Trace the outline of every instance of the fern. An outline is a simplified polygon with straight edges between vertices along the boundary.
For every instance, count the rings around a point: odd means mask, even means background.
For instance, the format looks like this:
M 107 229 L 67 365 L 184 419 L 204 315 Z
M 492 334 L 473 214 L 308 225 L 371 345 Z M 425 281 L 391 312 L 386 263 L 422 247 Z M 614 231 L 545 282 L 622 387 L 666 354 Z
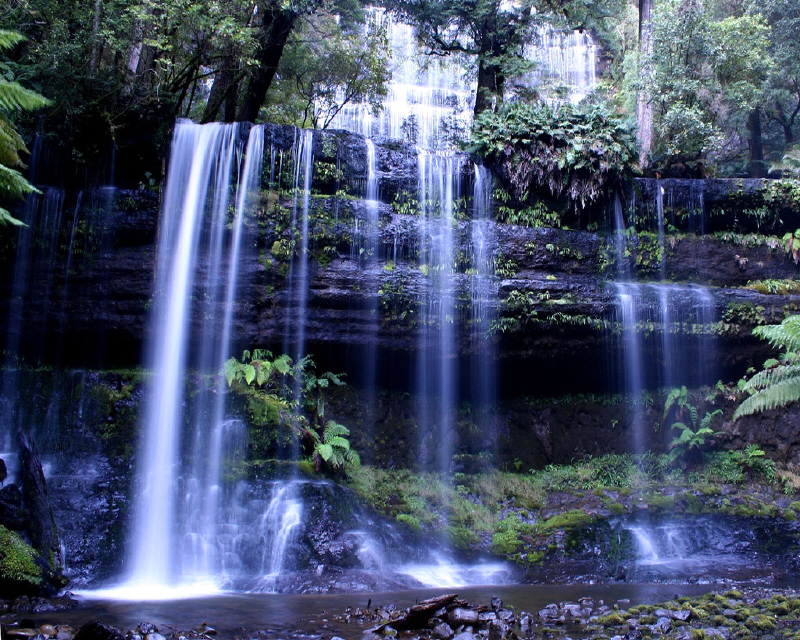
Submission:
M 773 359 L 766 361 L 769 366 L 742 384 L 740 388 L 751 395 L 744 400 L 734 413 L 733 419 L 784 406 L 800 399 L 800 366 L 797 353 L 800 349 L 800 314 L 785 319 L 780 325 L 767 325 L 754 328 L 753 334 L 770 342 L 773 347 L 782 348 L 786 350 L 777 361 Z
M 0 128 L 0 199 L 5 200 L 20 199 L 36 190 L 16 169 L 25 168 L 18 154 L 27 151 L 21 138 L 6 114 L 40 109 L 50 104 L 48 99 L 0 75 L 0 113 Z M 0 30 L 0 50 L 6 50 L 25 40 L 25 37 L 18 33 L 6 30 Z M 0 224 L 23 226 L 22 222 L 13 217 L 9 211 L 0 206 Z
M 779 325 L 765 325 L 757 327 L 753 330 L 753 335 L 766 340 L 774 347 L 784 349 L 788 351 L 800 351 L 800 315 L 794 315 L 787 318 Z
M 800 376 L 795 376 L 784 380 L 774 385 L 756 392 L 755 394 L 745 399 L 736 410 L 733 417 L 735 420 L 743 416 L 750 415 L 784 406 L 800 399 Z

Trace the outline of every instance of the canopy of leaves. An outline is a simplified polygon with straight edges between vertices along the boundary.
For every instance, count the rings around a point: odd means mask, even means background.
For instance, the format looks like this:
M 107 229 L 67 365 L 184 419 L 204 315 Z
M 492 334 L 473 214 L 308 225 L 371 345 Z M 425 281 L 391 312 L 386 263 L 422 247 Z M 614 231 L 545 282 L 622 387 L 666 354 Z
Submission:
M 517 202 L 524 202 L 538 191 L 547 191 L 554 196 L 565 196 L 580 206 L 599 200 L 623 175 L 629 174 L 635 155 L 635 138 L 630 121 L 618 115 L 605 103 L 595 100 L 585 100 L 577 106 L 566 104 L 555 108 L 543 103 L 513 103 L 495 113 L 487 111 L 482 113 L 474 123 L 470 150 L 479 154 L 498 167 Z
M 652 21 L 653 53 L 640 61 L 641 85 L 654 107 L 654 157 L 663 171 L 676 162 L 693 168 L 709 161 L 721 162 L 742 153 L 746 146 L 742 140 L 748 114 L 761 104 L 765 82 L 774 65 L 769 54 L 770 28 L 761 14 L 731 15 L 729 10 L 720 10 L 724 17 L 716 18 L 711 6 L 698 0 L 663 0 L 655 4 Z

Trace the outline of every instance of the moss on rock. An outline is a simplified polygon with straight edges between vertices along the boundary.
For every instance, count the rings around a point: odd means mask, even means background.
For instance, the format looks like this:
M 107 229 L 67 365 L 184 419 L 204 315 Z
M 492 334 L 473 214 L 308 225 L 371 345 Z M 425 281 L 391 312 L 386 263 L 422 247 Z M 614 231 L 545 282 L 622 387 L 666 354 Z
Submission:
M 0 596 L 9 593 L 14 596 L 24 593 L 38 593 L 43 583 L 43 574 L 42 569 L 36 562 L 37 552 L 16 534 L 0 524 Z

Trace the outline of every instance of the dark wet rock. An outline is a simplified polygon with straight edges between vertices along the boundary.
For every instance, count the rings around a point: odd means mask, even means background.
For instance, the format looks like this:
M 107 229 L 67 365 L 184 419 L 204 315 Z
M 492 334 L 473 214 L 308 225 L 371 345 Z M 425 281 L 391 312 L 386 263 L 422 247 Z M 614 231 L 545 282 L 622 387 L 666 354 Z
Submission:
M 663 634 L 669 631 L 672 627 L 672 620 L 668 617 L 659 617 L 655 624 L 651 625 L 651 628 L 654 633 L 658 633 Z
M 479 612 L 472 610 L 459 607 L 452 610 L 448 613 L 448 621 L 452 626 L 469 625 L 476 624 L 479 620 Z
M 442 622 L 434 627 L 432 631 L 433 637 L 442 640 L 449 640 L 453 637 L 454 633 L 453 629 L 446 623 Z
M 119 629 L 106 625 L 98 621 L 93 621 L 85 624 L 80 628 L 74 638 L 74 640 L 125 640 L 125 637 Z
M 155 624 L 148 622 L 142 622 L 137 626 L 136 630 L 139 634 L 146 635 L 153 633 L 158 633 L 158 628 Z

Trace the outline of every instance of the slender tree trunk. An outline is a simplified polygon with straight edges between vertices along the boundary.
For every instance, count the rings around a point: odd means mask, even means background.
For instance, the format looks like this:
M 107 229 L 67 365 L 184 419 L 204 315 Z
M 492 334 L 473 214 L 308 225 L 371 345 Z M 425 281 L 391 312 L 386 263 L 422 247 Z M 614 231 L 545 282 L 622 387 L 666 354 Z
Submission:
M 278 5 L 273 5 L 268 7 L 263 7 L 264 12 L 257 36 L 258 44 L 256 56 L 259 65 L 249 79 L 236 119 L 240 121 L 254 122 L 263 103 L 269 88 L 277 70 L 284 48 L 299 15 L 291 10 L 283 9 Z M 324 60 L 319 62 L 324 65 Z
M 220 110 L 224 110 L 222 120 L 226 122 L 231 122 L 235 119 L 236 93 L 235 89 L 239 79 L 238 74 L 234 68 L 234 59 L 230 56 L 225 56 L 219 69 L 215 75 L 206 106 L 201 121 L 205 123 L 216 120 Z
M 486 59 L 486 56 L 480 54 L 478 64 L 478 76 L 476 98 L 474 110 L 474 115 L 476 118 L 485 110 L 492 110 L 495 99 L 497 99 L 502 82 L 497 65 Z
M 747 126 L 750 135 L 749 142 L 748 172 L 752 177 L 759 178 L 764 178 L 767 174 L 766 166 L 764 161 L 761 120 L 760 109 L 755 109 L 749 114 Z
M 644 169 L 649 165 L 649 156 L 652 152 L 654 131 L 653 126 L 653 106 L 649 94 L 645 91 L 640 91 L 637 100 L 637 141 L 639 149 L 639 158 L 640 166 Z M 639 0 L 639 43 L 640 77 L 644 78 L 652 72 L 650 60 L 653 51 L 652 30 L 651 22 L 653 5 L 653 0 Z
M 91 75 L 95 76 L 99 67 L 99 63 L 102 47 L 99 37 L 102 5 L 102 0 L 95 0 L 92 34 L 92 41 L 89 66 Z

